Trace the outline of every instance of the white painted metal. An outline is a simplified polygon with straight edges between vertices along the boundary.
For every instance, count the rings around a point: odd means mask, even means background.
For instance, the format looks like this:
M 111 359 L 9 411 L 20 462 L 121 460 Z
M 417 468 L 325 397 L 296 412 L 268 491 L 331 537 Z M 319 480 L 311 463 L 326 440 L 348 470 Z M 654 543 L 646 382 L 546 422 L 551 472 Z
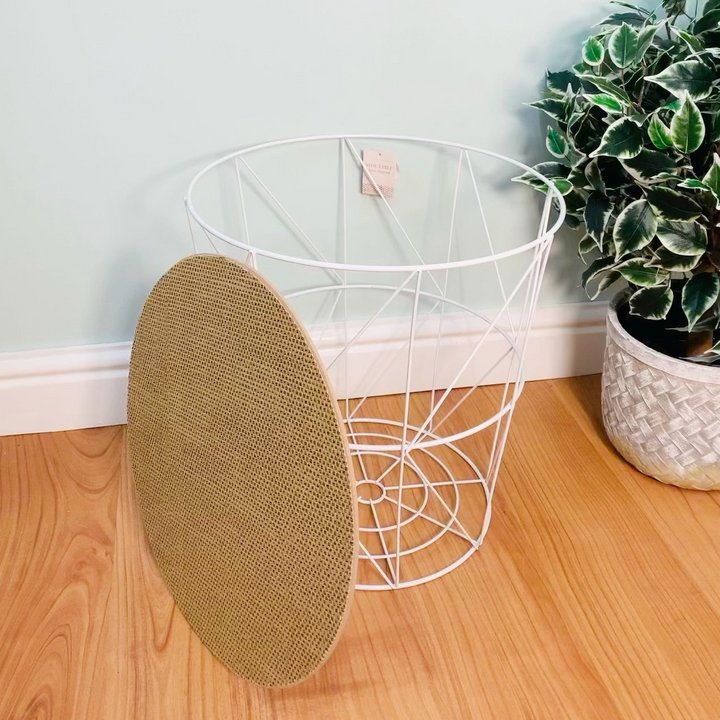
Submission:
M 191 228 L 196 222 L 217 252 L 213 238 L 246 251 L 247 262 L 256 268 L 260 257 L 297 267 L 297 288 L 284 291 L 290 302 L 326 294 L 331 310 L 314 338 L 321 350 L 327 329 L 332 327 L 338 352 L 324 357 L 336 383 L 345 381 L 340 393 L 351 451 L 356 465 L 361 516 L 361 557 L 376 574 L 358 585 L 359 589 L 376 590 L 409 587 L 433 580 L 461 565 L 482 543 L 490 523 L 493 497 L 512 417 L 524 384 L 524 365 L 529 331 L 552 241 L 565 216 L 565 202 L 550 180 L 521 163 L 501 155 L 465 145 L 404 136 L 336 135 L 304 137 L 262 144 L 227 155 L 206 167 L 191 182 L 185 203 Z M 349 158 L 360 174 L 367 170 L 355 143 L 367 140 L 410 144 L 456 152 L 450 217 L 443 262 L 426 262 L 392 205 L 369 173 L 365 173 L 378 194 L 366 207 L 386 213 L 389 225 L 397 229 L 415 259 L 411 263 L 372 264 L 351 262 L 354 218 L 348 212 L 346 172 Z M 336 143 L 340 177 L 337 215 L 328 224 L 340 239 L 336 256 L 328 259 L 246 158 L 271 148 L 310 143 Z M 498 253 L 491 237 L 474 164 L 481 157 L 505 162 L 535 176 L 550 187 L 542 212 L 537 237 Z M 386 416 L 380 411 L 360 412 L 373 394 L 373 384 L 362 397 L 350 398 L 348 363 L 357 344 L 383 322 L 396 301 L 406 297 L 413 304 L 405 332 L 377 361 L 377 380 L 401 363 L 404 368 L 402 415 Z M 241 232 L 234 234 L 211 225 L 196 209 L 192 197 L 199 182 L 214 170 L 230 165 L 236 180 Z M 273 209 L 292 227 L 309 257 L 281 253 L 262 246 L 245 209 L 248 187 L 268 198 Z M 489 252 L 452 260 L 459 192 L 465 177 L 479 211 L 478 236 L 484 238 Z M 479 310 L 451 297 L 453 272 L 482 270 L 489 267 L 500 289 L 496 308 Z M 494 394 L 497 410 L 471 425 L 458 410 L 489 376 L 495 377 L 501 369 L 505 380 Z M 453 362 L 443 350 L 444 368 L 440 361 L 449 314 L 456 328 L 459 312 L 484 328 Z M 435 344 L 431 370 L 432 386 L 424 398 L 414 394 L 419 332 L 431 320 Z M 360 322 L 348 316 L 348 295 L 357 291 L 377 293 L 381 301 Z M 428 565 L 422 553 L 441 542 L 433 556 L 446 558 L 437 566 Z M 523 271 L 509 277 L 502 272 L 506 261 L 525 263 Z M 326 270 L 325 283 L 314 282 L 304 269 Z M 350 282 L 349 273 L 364 275 L 368 281 Z M 462 477 L 448 467 L 452 466 L 466 468 Z M 377 273 L 391 280 L 378 283 Z M 558 215 L 550 226 L 553 206 Z M 193 250 L 197 252 L 197 242 L 192 233 Z M 472 367 L 472 383 L 466 380 Z

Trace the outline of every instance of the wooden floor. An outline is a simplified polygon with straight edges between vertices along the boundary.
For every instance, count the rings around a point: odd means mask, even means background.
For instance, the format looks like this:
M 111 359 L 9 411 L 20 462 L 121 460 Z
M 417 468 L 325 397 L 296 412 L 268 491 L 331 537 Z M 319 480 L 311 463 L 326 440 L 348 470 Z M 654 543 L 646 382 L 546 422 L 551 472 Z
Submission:
M 720 719 L 720 496 L 665 487 L 634 472 L 607 445 L 599 425 L 599 383 L 597 377 L 528 384 L 515 418 L 488 537 L 479 552 L 452 574 L 425 586 L 391 593 L 357 593 L 348 625 L 332 658 L 313 679 L 293 689 L 269 691 L 249 686 L 235 678 L 204 649 L 174 606 L 149 554 L 134 502 L 121 427 L 0 439 L 0 719 L 39 718 L 108 720 L 270 718 L 569 718 Z

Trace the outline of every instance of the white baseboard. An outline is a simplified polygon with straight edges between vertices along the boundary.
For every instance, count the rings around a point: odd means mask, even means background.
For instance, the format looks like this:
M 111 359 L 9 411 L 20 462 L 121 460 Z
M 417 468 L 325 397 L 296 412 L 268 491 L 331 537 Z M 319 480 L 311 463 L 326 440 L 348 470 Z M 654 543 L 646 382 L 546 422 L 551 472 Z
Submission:
M 0 354 L 0 435 L 46 432 L 120 424 L 126 421 L 126 386 L 131 343 L 119 343 Z M 600 373 L 604 349 L 606 304 L 577 303 L 537 309 L 526 356 L 525 376 L 528 381 Z M 350 397 L 404 392 L 406 374 L 403 360 L 405 340 L 408 334 L 408 320 L 386 319 L 374 323 L 348 352 L 347 393 Z M 482 321 L 448 315 L 443 319 L 443 339 L 438 356 L 437 387 L 444 387 L 452 380 L 476 344 L 485 327 Z M 430 389 L 435 365 L 435 351 L 439 317 L 432 315 L 417 332 L 413 357 L 412 390 Z M 458 386 L 471 387 L 508 346 L 500 332 L 492 332 L 458 381 Z M 319 343 L 320 354 L 327 363 L 338 354 L 344 334 L 340 326 L 329 326 Z M 346 396 L 345 371 L 341 360 L 329 372 L 339 397 Z M 382 368 L 394 349 L 398 358 L 378 382 L 378 367 Z M 484 379 L 483 384 L 503 383 L 505 376 L 495 372 Z M 354 323 L 348 330 L 350 338 L 362 328 L 363 323 Z M 319 331 L 311 329 L 317 342 Z

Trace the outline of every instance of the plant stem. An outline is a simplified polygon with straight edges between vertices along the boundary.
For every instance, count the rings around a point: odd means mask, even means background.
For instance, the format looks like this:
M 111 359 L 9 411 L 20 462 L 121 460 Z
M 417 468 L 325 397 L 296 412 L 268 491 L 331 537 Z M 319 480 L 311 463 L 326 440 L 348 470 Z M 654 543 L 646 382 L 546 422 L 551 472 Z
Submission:
M 642 113 L 642 102 L 644 97 L 644 93 L 646 88 L 646 83 L 641 81 L 640 85 L 640 89 L 636 103 L 638 111 Z M 643 80 L 647 73 L 647 65 L 644 59 L 642 62 L 643 71 Z

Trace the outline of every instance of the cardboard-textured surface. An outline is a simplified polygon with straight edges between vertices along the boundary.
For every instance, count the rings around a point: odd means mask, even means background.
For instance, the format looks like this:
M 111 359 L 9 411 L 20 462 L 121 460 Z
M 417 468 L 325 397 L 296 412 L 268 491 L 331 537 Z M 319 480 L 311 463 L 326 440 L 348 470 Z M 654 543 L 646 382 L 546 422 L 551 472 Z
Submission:
M 216 255 L 195 255 L 180 261 L 158 282 L 146 302 L 138 324 L 131 357 L 128 406 L 128 439 L 137 495 L 154 557 L 179 607 L 199 637 L 220 660 L 245 679 L 267 686 L 296 684 L 311 674 L 329 657 L 346 618 L 357 570 L 356 502 L 352 468 L 338 407 L 312 344 L 284 301 L 259 274 L 234 260 Z

